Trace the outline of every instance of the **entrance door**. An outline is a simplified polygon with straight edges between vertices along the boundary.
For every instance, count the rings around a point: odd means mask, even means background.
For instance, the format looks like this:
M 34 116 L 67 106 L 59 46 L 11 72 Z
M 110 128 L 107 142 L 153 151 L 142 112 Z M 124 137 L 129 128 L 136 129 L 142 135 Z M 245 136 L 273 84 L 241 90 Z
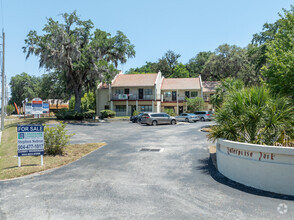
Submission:
M 183 113 L 183 106 L 179 106 L 179 114 Z
M 177 93 L 176 91 L 172 91 L 172 101 L 176 101 L 176 97 Z
M 143 89 L 141 87 L 139 90 L 139 99 L 143 99 Z

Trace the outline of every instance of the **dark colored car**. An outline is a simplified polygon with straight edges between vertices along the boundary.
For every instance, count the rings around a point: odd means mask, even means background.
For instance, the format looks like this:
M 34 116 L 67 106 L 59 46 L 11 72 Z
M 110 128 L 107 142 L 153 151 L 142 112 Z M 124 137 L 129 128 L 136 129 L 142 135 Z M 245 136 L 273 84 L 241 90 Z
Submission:
M 139 113 L 138 115 L 132 116 L 130 117 L 130 121 L 134 122 L 132 123 L 141 122 L 142 117 L 144 113 Z

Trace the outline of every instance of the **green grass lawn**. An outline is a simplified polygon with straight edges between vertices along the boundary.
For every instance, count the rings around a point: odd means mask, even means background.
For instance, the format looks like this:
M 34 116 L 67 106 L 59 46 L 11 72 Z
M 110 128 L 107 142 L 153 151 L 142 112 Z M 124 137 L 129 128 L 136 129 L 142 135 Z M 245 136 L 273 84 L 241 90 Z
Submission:
M 39 119 L 17 119 L 5 122 L 5 128 L 2 133 L 2 141 L 0 147 L 0 180 L 8 179 L 22 176 L 37 172 L 62 166 L 74 161 L 106 144 L 104 143 L 78 144 L 65 146 L 65 153 L 61 156 L 52 156 L 44 155 L 44 165 L 40 167 L 40 156 L 27 156 L 21 157 L 21 161 L 22 167 L 18 167 L 17 146 L 17 124 L 35 124 L 54 123 L 58 123 L 55 119 L 50 120 L 47 118 L 41 118 Z

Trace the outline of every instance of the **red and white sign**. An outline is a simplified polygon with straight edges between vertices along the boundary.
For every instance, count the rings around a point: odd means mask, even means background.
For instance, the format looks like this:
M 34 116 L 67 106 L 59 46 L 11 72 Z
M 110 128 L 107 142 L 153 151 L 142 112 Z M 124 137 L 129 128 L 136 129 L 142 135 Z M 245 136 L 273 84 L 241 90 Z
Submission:
M 42 99 L 38 98 L 34 98 L 32 101 L 32 114 L 37 114 L 35 115 L 43 114 L 43 103 Z

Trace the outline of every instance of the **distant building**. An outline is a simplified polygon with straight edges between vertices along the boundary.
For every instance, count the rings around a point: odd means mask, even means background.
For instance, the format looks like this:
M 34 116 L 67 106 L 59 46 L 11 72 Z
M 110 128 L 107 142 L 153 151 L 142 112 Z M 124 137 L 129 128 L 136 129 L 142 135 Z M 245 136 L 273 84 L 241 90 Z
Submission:
M 204 110 L 211 110 L 212 106 L 210 103 L 210 97 L 215 91 L 215 86 L 219 84 L 219 82 L 201 82 L 201 76 L 196 78 L 166 78 L 162 77 L 161 72 L 150 74 L 123 74 L 120 72 L 112 81 L 110 84 L 102 83 L 99 84 L 96 92 L 96 109 L 98 114 L 101 110 L 108 109 L 115 111 L 117 116 L 131 116 L 135 110 L 139 112 L 162 112 L 168 109 L 172 109 L 177 114 L 187 111 L 187 106 L 186 97 L 190 98 L 197 97 L 201 97 L 205 100 Z
M 45 102 L 49 104 L 49 107 L 50 111 L 56 112 L 61 109 L 64 108 L 70 109 L 69 108 L 69 101 L 65 101 L 61 99 L 46 99 L 48 100 L 43 100 L 43 102 Z

